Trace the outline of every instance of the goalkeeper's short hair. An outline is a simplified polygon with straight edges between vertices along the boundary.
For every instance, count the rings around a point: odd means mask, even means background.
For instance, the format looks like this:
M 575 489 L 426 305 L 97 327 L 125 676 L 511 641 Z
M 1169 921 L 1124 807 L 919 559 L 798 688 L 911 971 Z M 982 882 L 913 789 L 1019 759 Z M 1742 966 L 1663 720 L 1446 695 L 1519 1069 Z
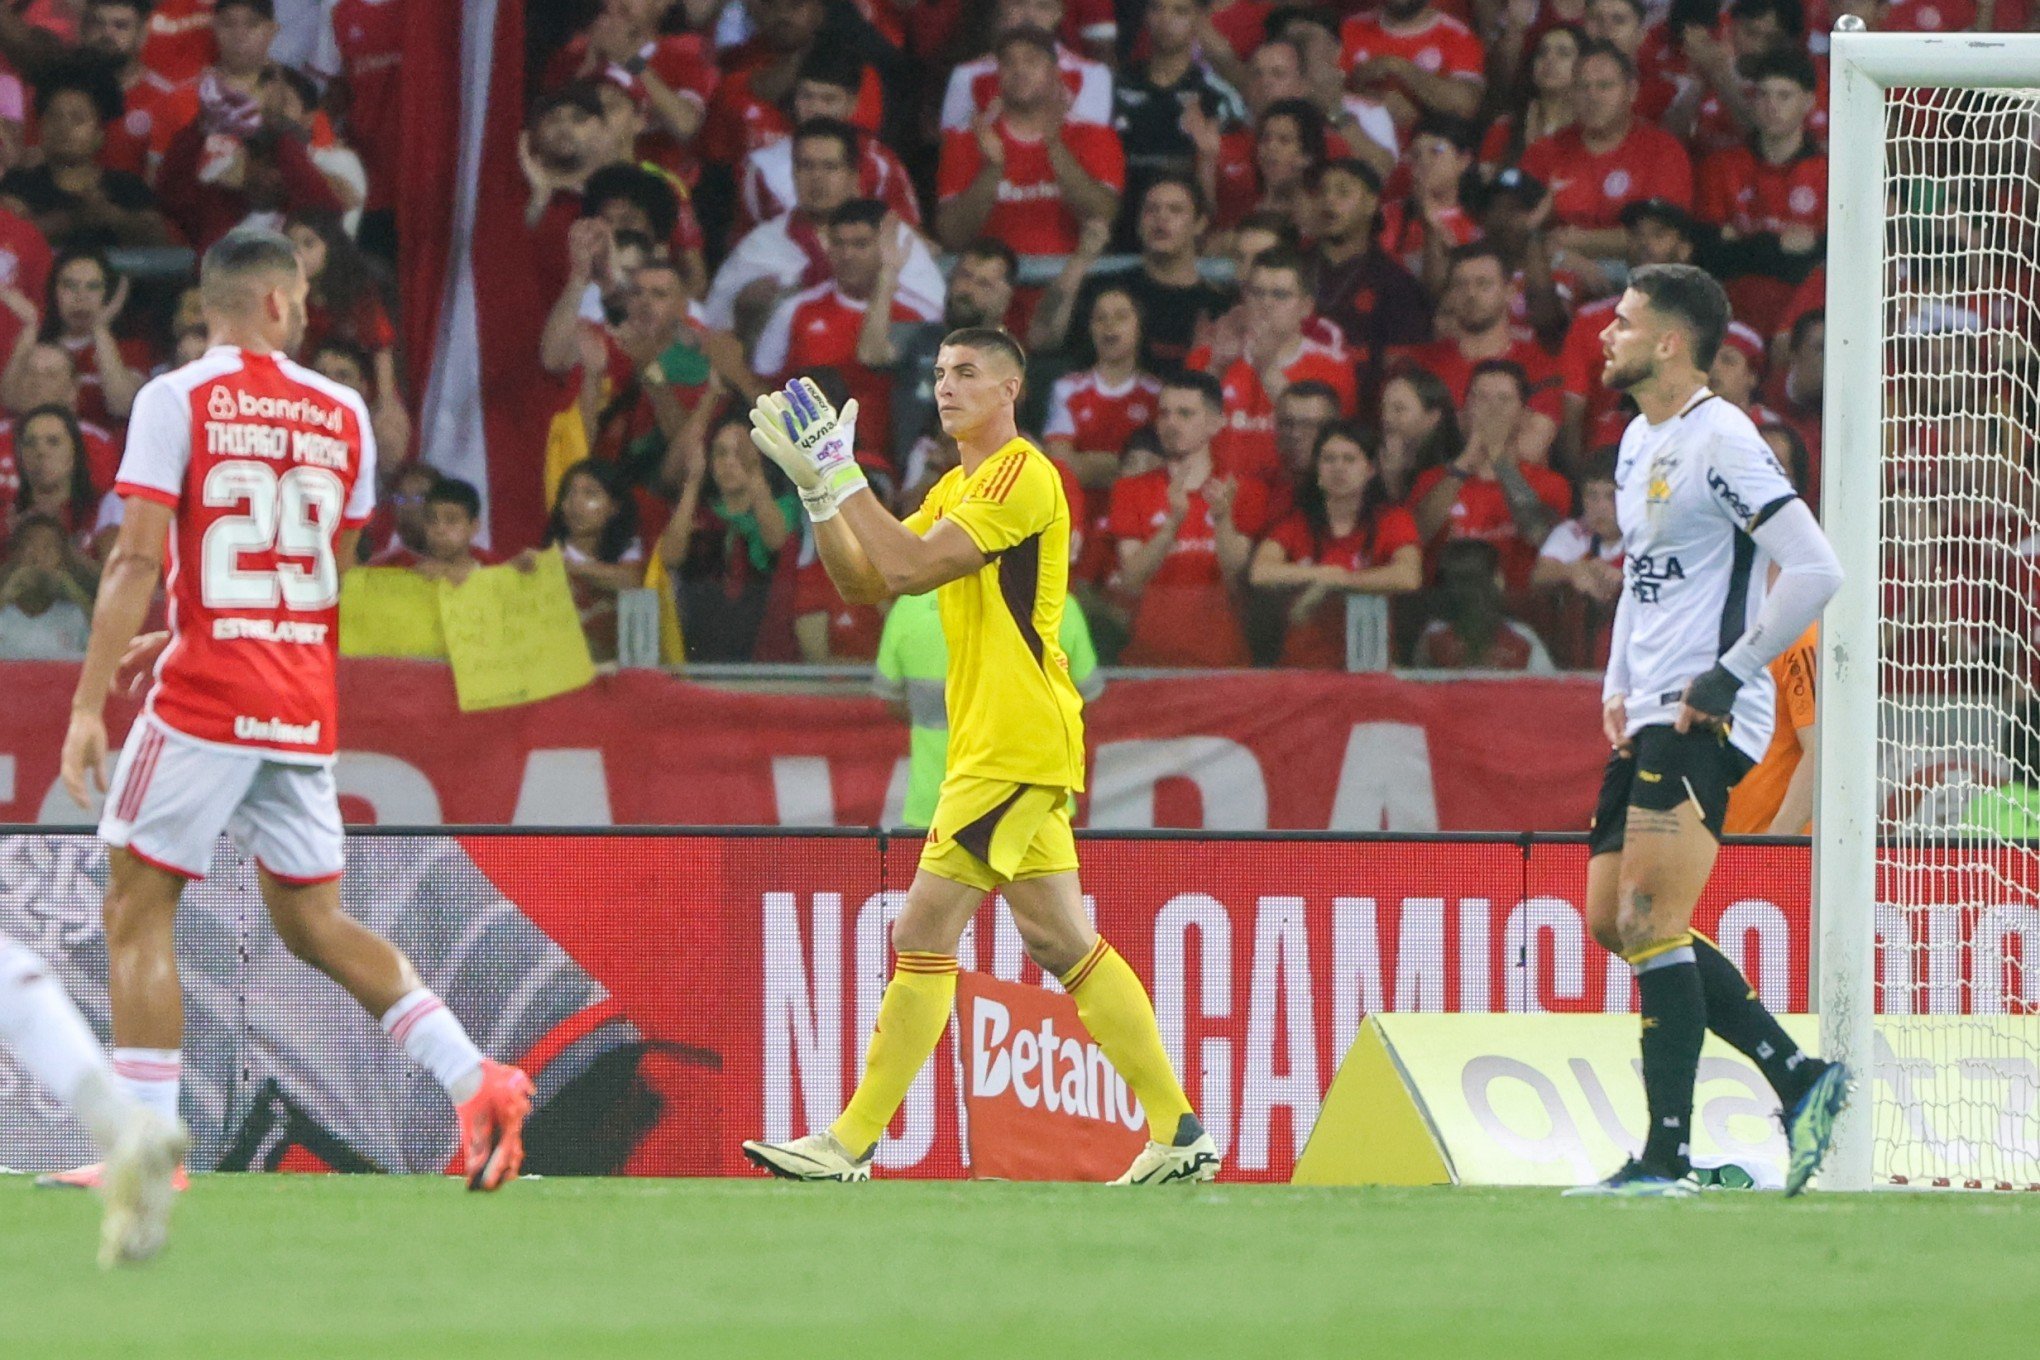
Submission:
M 1020 343 L 1003 327 L 963 327 L 944 336 L 942 347 L 966 347 L 999 353 L 1007 358 L 1022 375 L 1026 373 L 1027 357 Z

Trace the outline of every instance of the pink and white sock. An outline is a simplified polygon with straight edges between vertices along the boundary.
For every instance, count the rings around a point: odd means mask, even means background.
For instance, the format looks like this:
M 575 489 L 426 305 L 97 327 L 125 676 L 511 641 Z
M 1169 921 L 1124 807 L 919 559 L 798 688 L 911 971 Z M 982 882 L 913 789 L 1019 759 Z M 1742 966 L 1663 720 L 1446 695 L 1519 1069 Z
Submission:
M 385 1030 L 419 1066 L 431 1073 L 458 1106 L 480 1089 L 482 1056 L 460 1023 L 433 992 L 422 987 L 407 994 L 380 1018 Z
M 174 1049 L 115 1047 L 112 1051 L 112 1069 L 119 1088 L 133 1100 L 171 1120 L 178 1118 L 179 1092 L 181 1077 L 181 1051 Z

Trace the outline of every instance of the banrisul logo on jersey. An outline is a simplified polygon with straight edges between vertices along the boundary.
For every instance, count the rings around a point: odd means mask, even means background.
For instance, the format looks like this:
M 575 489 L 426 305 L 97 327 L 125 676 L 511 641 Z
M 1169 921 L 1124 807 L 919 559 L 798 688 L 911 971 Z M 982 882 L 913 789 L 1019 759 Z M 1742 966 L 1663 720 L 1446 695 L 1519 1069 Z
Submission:
M 212 390 L 207 403 L 208 416 L 217 421 L 228 421 L 234 419 L 237 414 L 236 404 L 232 394 L 225 386 L 215 385 Z

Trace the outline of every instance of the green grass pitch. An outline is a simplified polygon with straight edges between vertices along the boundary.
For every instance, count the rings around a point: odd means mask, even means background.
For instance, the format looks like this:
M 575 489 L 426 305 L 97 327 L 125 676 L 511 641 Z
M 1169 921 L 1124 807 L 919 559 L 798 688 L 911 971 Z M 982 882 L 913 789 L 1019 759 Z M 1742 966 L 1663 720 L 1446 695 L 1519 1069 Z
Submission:
M 1780 1196 L 1730 1192 L 1682 1202 L 1583 1202 L 1525 1190 L 1315 1190 L 1248 1186 L 1136 1193 L 1099 1187 L 903 1183 L 815 1187 L 744 1181 L 532 1180 L 488 1198 L 435 1178 L 203 1176 L 180 1204 L 171 1248 L 151 1266 L 104 1276 L 93 1267 L 97 1200 L 0 1182 L 0 1353 L 12 1357 L 317 1357 L 932 1356 L 1753 1357 L 2008 1356 L 2032 1354 L 2040 1303 L 2040 1195 Z

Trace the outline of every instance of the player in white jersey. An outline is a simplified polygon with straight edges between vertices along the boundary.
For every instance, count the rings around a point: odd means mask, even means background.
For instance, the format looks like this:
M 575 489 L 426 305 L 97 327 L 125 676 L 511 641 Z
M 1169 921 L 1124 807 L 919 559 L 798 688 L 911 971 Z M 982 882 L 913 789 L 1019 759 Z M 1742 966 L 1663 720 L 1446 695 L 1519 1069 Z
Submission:
M 63 781 L 82 806 L 89 780 L 107 792 L 99 832 L 110 848 L 105 911 L 116 1075 L 129 1094 L 172 1119 L 177 1109 L 184 1011 L 172 936 L 182 886 L 206 872 L 217 836 L 227 831 L 256 859 L 264 903 L 285 945 L 348 991 L 445 1090 L 455 1106 L 470 1189 L 494 1190 L 517 1175 L 533 1087 L 523 1072 L 485 1058 L 400 951 L 341 909 L 342 828 L 333 774 L 339 586 L 374 500 L 375 452 L 368 414 L 358 395 L 288 360 L 304 328 L 307 282 L 289 240 L 269 231 L 235 230 L 205 253 L 200 286 L 212 347 L 199 360 L 148 382 L 136 397 L 117 485 L 126 512 L 101 585 L 63 752 Z M 108 741 L 101 711 L 116 675 L 153 660 L 153 683 L 109 787 L 102 776 Z M 135 639 L 168 551 L 169 634 Z M 69 1182 L 96 1181 L 88 1167 Z
M 1617 513 L 1623 537 L 1625 579 L 1604 686 L 1604 734 L 1613 749 L 1593 822 L 1587 889 L 1588 922 L 1597 940 L 1632 965 L 1640 997 L 1648 1127 L 1644 1150 L 1601 1184 L 1568 1192 L 1628 1196 L 1690 1194 L 1690 1131 L 1694 1083 L 1704 1032 L 1710 1028 L 1757 1063 L 1780 1096 L 1790 1146 L 1787 1193 L 1802 1191 L 1822 1159 L 1850 1085 L 1846 1068 L 1809 1057 L 1783 1031 L 1733 964 L 1690 923 L 1712 869 L 1730 790 L 1764 754 L 1773 725 L 1774 690 L 1766 666 L 1813 622 L 1841 582 L 1840 566 L 1818 525 L 1746 415 L 1707 389 L 1705 377 L 1729 323 L 1729 304 L 1718 282 L 1691 265 L 1658 265 L 1637 270 L 1602 336 L 1607 387 L 1630 394 L 1641 412 L 1624 433 L 1616 469 Z
M 89 1026 L 63 991 L 41 956 L 0 934 L 0 1040 L 25 1070 L 74 1113 L 106 1157 L 102 1188 L 106 1201 L 99 1260 L 102 1266 L 145 1260 L 164 1243 L 172 1199 L 172 1177 L 188 1145 L 188 1133 L 174 1117 L 167 1119 L 130 1098 L 122 1090 Z

